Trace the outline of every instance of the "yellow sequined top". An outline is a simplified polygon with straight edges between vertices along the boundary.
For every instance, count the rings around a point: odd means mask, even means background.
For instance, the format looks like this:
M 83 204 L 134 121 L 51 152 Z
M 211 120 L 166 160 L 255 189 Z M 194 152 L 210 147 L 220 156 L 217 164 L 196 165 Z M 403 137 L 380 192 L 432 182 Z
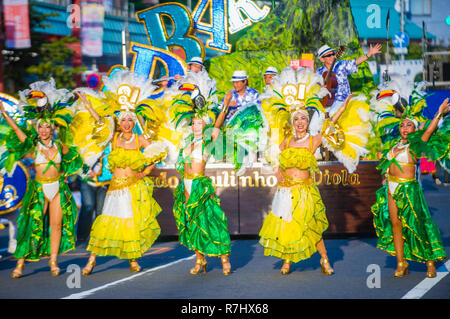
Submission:
M 118 134 L 117 132 L 114 137 L 112 146 L 112 150 L 108 157 L 108 161 L 110 169 L 119 168 L 124 168 L 128 167 L 136 171 L 140 171 L 147 165 L 151 164 L 149 160 L 140 150 L 139 140 L 137 134 L 134 135 L 136 145 L 136 149 L 127 149 L 120 147 L 116 146 Z
M 295 168 L 302 170 L 313 171 L 318 171 L 318 166 L 317 161 L 312 151 L 312 136 L 309 140 L 310 148 L 303 148 L 289 147 L 289 145 L 291 138 L 287 141 L 287 146 L 279 155 L 280 169 Z

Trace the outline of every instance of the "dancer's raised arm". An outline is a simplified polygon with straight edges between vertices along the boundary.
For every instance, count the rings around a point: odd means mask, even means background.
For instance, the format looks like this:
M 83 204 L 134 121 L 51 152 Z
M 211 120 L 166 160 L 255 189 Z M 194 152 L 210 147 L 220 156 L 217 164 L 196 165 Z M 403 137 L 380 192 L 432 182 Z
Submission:
M 0 111 L 2 115 L 5 119 L 8 124 L 13 130 L 19 139 L 22 143 L 25 141 L 27 137 L 25 133 L 21 130 L 15 121 L 9 116 L 5 110 L 4 106 L 2 102 L 0 102 Z
M 422 136 L 422 141 L 427 142 L 430 138 L 432 134 L 435 130 L 438 124 L 441 117 L 449 112 L 449 108 L 450 104 L 449 102 L 449 98 L 448 98 L 443 101 L 438 110 L 438 111 L 428 127 Z

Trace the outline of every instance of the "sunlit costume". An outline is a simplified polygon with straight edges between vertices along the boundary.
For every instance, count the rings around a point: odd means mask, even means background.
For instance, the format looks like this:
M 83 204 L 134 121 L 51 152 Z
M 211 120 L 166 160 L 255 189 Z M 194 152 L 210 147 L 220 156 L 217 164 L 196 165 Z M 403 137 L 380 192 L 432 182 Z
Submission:
M 172 108 L 175 115 L 176 127 L 191 127 L 193 119 L 202 119 L 206 124 L 201 138 L 194 140 L 194 133 L 189 134 L 180 150 L 176 168 L 178 172 L 182 175 L 181 182 L 174 192 L 174 214 L 179 233 L 179 242 L 189 249 L 208 256 L 222 256 L 222 262 L 228 262 L 226 257 L 231 251 L 231 244 L 226 215 L 220 206 L 220 201 L 215 193 L 215 189 L 210 178 L 204 175 L 204 171 L 193 175 L 185 173 L 185 167 L 189 165 L 194 161 L 205 164 L 210 155 L 214 153 L 215 144 L 211 139 L 211 127 L 218 111 L 216 93 L 213 89 L 216 81 L 203 84 L 201 88 L 192 84 L 185 84 L 179 89 L 186 91 L 175 102 Z M 205 269 L 207 264 L 205 258 L 197 258 L 197 262 Z M 228 275 L 230 270 L 224 269 L 224 274 Z M 192 269 L 191 274 L 197 274 L 197 270 Z M 206 99 L 200 94 L 205 92 Z M 193 149 L 189 146 L 194 142 Z M 189 196 L 186 202 L 186 192 Z
M 12 129 L 5 138 L 6 152 L 2 154 L 2 158 L 7 154 L 7 158 L 3 163 L 5 170 L 10 171 L 21 158 L 30 153 L 34 153 L 34 167 L 40 166 L 44 167 L 43 175 L 53 166 L 57 169 L 60 175 L 54 178 L 39 176 L 28 181 L 27 190 L 17 220 L 17 246 L 14 255 L 17 259 L 24 259 L 28 261 L 36 261 L 45 256 L 50 256 L 51 252 L 49 213 L 44 211 L 46 207 L 46 201 L 50 202 L 59 194 L 62 211 L 61 238 L 58 253 L 64 253 L 75 248 L 75 237 L 74 228 L 77 216 L 77 206 L 65 179 L 79 171 L 83 164 L 82 159 L 78 153 L 76 147 L 67 147 L 68 151 L 63 153 L 63 147 L 70 145 L 70 139 L 69 126 L 72 120 L 73 113 L 72 102 L 72 95 L 67 89 L 56 89 L 54 79 L 47 82 L 41 81 L 32 83 L 29 89 L 19 92 L 21 99 L 17 107 L 23 109 L 23 124 L 19 127 L 26 136 L 26 140 L 22 143 Z M 38 137 L 38 129 L 41 123 L 50 123 L 52 130 L 57 129 L 57 139 L 52 139 L 48 147 Z M 55 145 L 57 149 L 53 158 L 48 158 L 42 151 L 52 149 Z M 59 274 L 59 270 L 52 271 L 53 276 Z
M 375 92 L 371 102 L 371 107 L 376 116 L 376 133 L 381 139 L 383 147 L 383 155 L 377 167 L 386 176 L 386 182 L 376 193 L 376 202 L 371 208 L 374 218 L 374 225 L 378 238 L 377 247 L 388 252 L 392 255 L 396 255 L 394 245 L 393 234 L 388 203 L 388 195 L 391 195 L 398 209 L 397 213 L 401 222 L 404 245 L 403 253 L 405 259 L 421 262 L 436 261 L 446 258 L 446 254 L 438 228 L 433 221 L 421 187 L 415 177 L 409 178 L 398 177 L 390 174 L 390 168 L 392 164 L 400 168 L 401 172 L 406 167 L 416 167 L 416 160 L 423 155 L 431 160 L 441 160 L 444 164 L 449 155 L 450 139 L 449 128 L 450 121 L 448 116 L 442 121 L 439 129 L 434 131 L 427 142 L 422 141 L 422 136 L 431 122 L 421 115 L 426 103 L 421 85 L 412 90 L 409 103 L 405 101 L 401 102 L 399 92 L 391 89 L 387 86 L 383 90 Z M 414 123 L 416 131 L 407 136 L 407 143 L 402 144 L 398 126 L 407 118 Z M 409 163 L 409 153 L 414 161 Z M 394 153 L 395 148 L 400 151 Z
M 138 178 L 137 173 L 141 172 L 147 167 L 161 161 L 167 154 L 167 149 L 163 143 L 155 141 L 157 137 L 154 130 L 158 125 L 158 109 L 154 101 L 148 98 L 156 87 L 150 82 L 130 71 L 125 71 L 115 74 L 113 78 L 104 77 L 103 80 L 106 90 L 94 93 L 84 89 L 77 90 L 85 94 L 92 107 L 101 119 L 96 123 L 92 116 L 85 110 L 80 109 L 76 114 L 73 129 L 75 142 L 84 146 L 82 156 L 89 160 L 100 157 L 106 145 L 112 148 L 108 156 L 108 162 L 109 168 L 113 173 L 108 189 L 102 212 L 95 220 L 90 235 L 90 239 L 87 249 L 96 255 L 104 256 L 113 255 L 121 259 L 127 259 L 132 261 L 142 256 L 153 244 L 161 232 L 156 218 L 161 211 L 160 207 L 153 197 L 153 181 L 148 177 Z M 130 140 L 125 142 L 130 148 L 124 148 L 117 146 L 117 140 L 121 138 L 121 133 L 115 130 L 116 121 L 129 116 L 134 120 L 134 132 Z M 135 174 L 128 177 L 116 177 L 113 170 L 117 168 L 130 168 Z M 139 144 L 139 136 L 136 132 L 142 132 L 146 139 L 154 141 L 144 148 Z
M 371 127 L 368 121 L 368 114 L 369 106 L 365 103 L 357 100 L 351 100 L 335 125 L 330 119 L 325 119 L 323 115 L 325 112 L 319 100 L 327 93 L 320 86 L 322 78 L 314 73 L 309 69 L 302 69 L 296 70 L 288 68 L 282 71 L 279 76 L 274 78 L 272 84 L 272 94 L 268 96 L 269 90 L 263 97 L 262 104 L 271 125 L 270 147 L 266 155 L 268 161 L 279 167 L 284 178 L 278 185 L 272 204 L 272 209 L 266 217 L 260 232 L 260 243 L 264 248 L 264 255 L 277 257 L 287 262 L 298 262 L 308 258 L 317 251 L 316 245 L 322 238 L 322 234 L 329 227 L 323 203 L 318 189 L 314 182 L 314 173 L 319 171 L 312 144 L 313 137 L 308 132 L 302 140 L 306 141 L 309 146 L 305 148 L 289 147 L 289 141 L 297 136 L 293 124 L 294 116 L 300 113 L 306 115 L 310 120 L 310 112 L 320 112 L 322 121 L 318 130 L 322 137 L 322 143 L 334 153 L 349 171 L 353 172 L 359 161 L 359 157 L 365 153 L 364 147 Z M 309 178 L 304 179 L 296 178 L 286 174 L 284 170 L 290 168 L 296 168 L 300 170 L 309 172 Z M 280 152 L 279 145 L 287 138 L 286 148 Z

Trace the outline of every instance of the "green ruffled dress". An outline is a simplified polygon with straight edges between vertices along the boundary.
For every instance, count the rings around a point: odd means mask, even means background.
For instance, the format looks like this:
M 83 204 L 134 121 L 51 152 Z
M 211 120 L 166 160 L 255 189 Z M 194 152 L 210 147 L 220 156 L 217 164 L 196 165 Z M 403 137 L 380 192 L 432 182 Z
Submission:
M 17 247 L 14 255 L 16 259 L 24 258 L 28 261 L 36 261 L 45 256 L 50 256 L 50 235 L 49 214 L 43 212 L 44 208 L 45 200 L 42 184 L 30 178 L 27 185 L 27 191 L 22 202 L 22 206 L 17 217 Z M 82 168 L 83 162 L 75 147 L 69 147 L 69 151 L 66 155 L 61 153 L 62 160 L 60 169 L 62 173 L 59 182 L 59 192 L 61 200 L 62 213 L 62 233 L 59 253 L 63 253 L 75 248 L 75 232 L 74 230 L 77 217 L 77 207 L 70 190 L 64 179 L 69 176 L 74 174 Z M 32 137 L 28 137 L 24 143 L 20 143 L 14 134 L 9 134 L 6 142 L 6 146 L 9 152 L 8 164 L 21 158 L 35 147 Z M 60 153 L 61 149 L 60 143 L 56 142 Z
M 182 176 L 179 186 L 175 189 L 174 196 L 174 206 L 173 210 L 176 223 L 179 233 L 179 239 L 180 243 L 189 249 L 194 250 L 209 256 L 214 256 L 227 255 L 231 253 L 231 241 L 228 228 L 228 223 L 226 215 L 220 206 L 220 199 L 216 196 L 214 187 L 210 178 L 205 176 L 200 176 L 193 179 L 189 198 L 187 202 L 185 196 L 184 173 L 184 166 L 187 159 L 183 157 L 183 149 L 181 149 L 176 166 L 177 170 Z
M 398 208 L 398 215 L 402 224 L 402 234 L 404 241 L 404 255 L 406 259 L 421 262 L 442 260 L 447 257 L 439 230 L 432 218 L 421 187 L 417 180 L 414 180 L 400 183 L 392 196 Z M 388 201 L 388 181 L 376 193 L 376 202 L 371 208 L 374 217 L 373 221 L 377 236 L 377 247 L 395 256 L 392 227 L 389 216 Z M 415 157 L 419 157 L 423 154 L 433 161 L 445 155 L 448 150 L 448 143 L 444 143 L 447 138 L 438 134 L 433 134 L 427 144 L 421 140 L 424 129 L 408 135 L 409 147 Z M 389 161 L 386 157 L 387 152 L 376 168 L 385 172 L 394 160 Z

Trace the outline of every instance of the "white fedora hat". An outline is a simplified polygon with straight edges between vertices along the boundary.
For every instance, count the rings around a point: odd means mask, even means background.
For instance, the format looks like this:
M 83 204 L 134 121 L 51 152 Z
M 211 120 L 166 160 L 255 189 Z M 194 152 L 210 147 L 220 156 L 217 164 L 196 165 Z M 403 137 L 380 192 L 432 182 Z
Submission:
M 268 67 L 264 73 L 264 75 L 271 74 L 278 74 L 278 72 L 276 68 L 271 66 L 269 67 Z
M 238 81 L 242 81 L 249 78 L 248 77 L 246 71 L 241 70 L 238 70 L 234 71 L 233 75 L 230 81 L 233 82 Z
M 202 66 L 204 66 L 203 63 L 203 61 L 201 57 L 194 57 L 187 63 L 190 64 L 198 64 Z
M 333 48 L 332 50 L 328 45 L 323 45 L 322 48 L 321 46 L 317 52 L 317 55 L 319 58 L 326 54 L 330 52 L 334 52 Z

